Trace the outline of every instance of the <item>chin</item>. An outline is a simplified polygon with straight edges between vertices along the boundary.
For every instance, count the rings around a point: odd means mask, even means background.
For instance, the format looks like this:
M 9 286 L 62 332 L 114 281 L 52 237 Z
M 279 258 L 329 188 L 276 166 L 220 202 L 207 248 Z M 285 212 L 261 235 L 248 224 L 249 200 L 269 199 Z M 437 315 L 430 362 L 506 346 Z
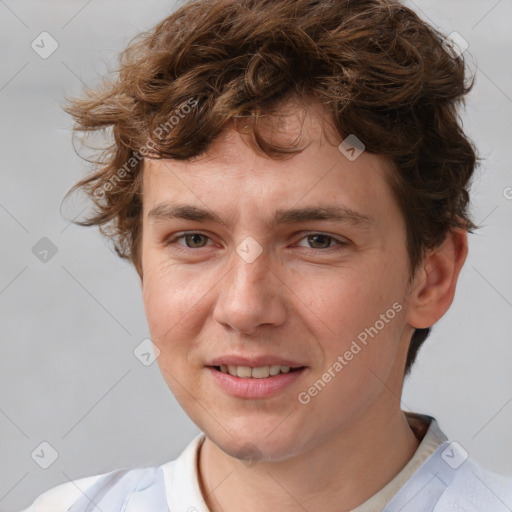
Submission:
M 221 433 L 217 432 L 213 435 L 207 433 L 207 437 L 220 449 L 229 456 L 244 462 L 249 467 L 259 462 L 285 460 L 295 455 L 304 446 L 297 444 L 297 439 L 302 437 L 291 435 L 288 429 L 283 429 L 280 433 L 277 429 L 269 435 L 261 429 L 258 431 L 254 431 L 254 424 L 245 431 L 242 430 L 235 434 L 230 435 L 223 430 Z

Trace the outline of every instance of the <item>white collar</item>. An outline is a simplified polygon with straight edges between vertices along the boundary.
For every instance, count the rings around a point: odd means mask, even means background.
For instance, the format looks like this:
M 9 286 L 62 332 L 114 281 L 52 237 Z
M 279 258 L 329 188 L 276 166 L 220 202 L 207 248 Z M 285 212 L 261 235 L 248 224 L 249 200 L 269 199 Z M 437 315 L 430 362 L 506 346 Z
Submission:
M 163 470 L 168 504 L 170 510 L 201 512 L 210 512 L 206 505 L 199 486 L 198 459 L 199 450 L 206 437 L 201 431 L 196 437 L 192 439 L 178 458 L 160 466 Z M 440 429 L 435 419 L 429 416 L 406 412 L 405 414 L 411 426 L 422 422 L 428 424 L 428 429 L 415 454 L 406 466 L 402 469 L 398 475 L 374 496 L 355 509 L 354 512 L 366 512 L 366 510 L 376 510 L 368 508 L 371 503 L 385 501 L 389 501 L 410 477 L 433 452 L 447 439 Z

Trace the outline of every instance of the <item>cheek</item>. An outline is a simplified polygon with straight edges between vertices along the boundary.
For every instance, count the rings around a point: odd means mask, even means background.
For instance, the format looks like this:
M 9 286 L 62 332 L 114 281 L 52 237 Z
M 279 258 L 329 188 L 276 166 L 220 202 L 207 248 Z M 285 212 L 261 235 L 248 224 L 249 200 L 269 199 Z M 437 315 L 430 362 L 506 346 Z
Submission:
M 152 333 L 160 340 L 167 338 L 175 330 L 183 328 L 182 322 L 194 311 L 194 305 L 198 303 L 205 292 L 204 286 L 200 286 L 201 281 L 191 275 L 187 277 L 178 269 L 157 263 L 151 267 L 149 261 L 145 272 L 142 293 L 147 320 Z
M 381 315 L 386 315 L 386 311 L 392 309 L 388 316 L 395 317 L 396 310 L 392 310 L 394 302 L 401 302 L 403 295 L 403 291 L 397 281 L 393 282 L 383 275 L 368 272 L 364 277 L 364 273 L 360 274 L 343 275 L 339 280 L 331 279 L 328 284 L 330 291 L 326 293 L 316 295 L 316 309 L 320 316 L 335 334 L 355 336 L 366 328 L 374 325 L 379 319 Z
M 176 399 L 187 413 L 190 413 L 190 395 L 197 396 L 198 391 L 194 376 L 190 369 L 189 352 L 194 350 L 194 341 L 196 334 L 194 329 L 193 308 L 193 301 L 190 287 L 181 286 L 180 282 L 173 278 L 168 273 L 155 271 L 145 275 L 146 280 L 143 287 L 143 299 L 147 321 L 152 341 L 159 350 L 157 361 L 160 371 L 170 390 Z
M 153 271 L 146 274 L 146 280 L 143 287 L 143 298 L 146 317 L 153 343 L 159 348 L 160 354 L 157 360 L 163 375 L 174 392 L 175 384 L 166 371 L 176 377 L 180 382 L 184 382 L 190 378 L 191 373 L 188 368 L 198 365 L 197 355 L 201 331 L 204 327 L 204 322 L 208 315 L 209 301 L 208 291 L 213 286 L 209 286 L 205 275 L 198 271 L 188 272 L 167 266 L 154 266 Z M 175 391 L 179 392 L 179 384 Z
M 321 321 L 320 328 L 325 331 L 323 324 L 329 328 L 328 340 L 332 340 L 325 345 L 327 366 L 332 364 L 338 355 L 342 356 L 346 353 L 351 366 L 365 366 L 367 375 L 369 369 L 376 371 L 391 365 L 399 344 L 403 327 L 405 306 L 402 302 L 405 284 L 402 270 L 399 264 L 371 265 L 346 273 L 338 280 L 332 280 L 329 284 L 329 292 L 322 297 L 318 293 L 316 310 Z
M 340 299 L 339 315 L 330 314 L 329 319 L 337 336 L 330 336 L 321 340 L 324 360 L 322 366 L 312 377 L 303 391 L 307 393 L 311 392 L 317 397 L 311 398 L 310 409 L 311 415 L 336 424 L 347 422 L 372 404 L 380 394 L 387 389 L 386 383 L 393 374 L 399 346 L 403 321 L 403 310 L 398 302 L 390 303 L 386 300 L 372 302 L 367 294 L 361 293 L 357 296 L 351 295 L 349 300 Z M 384 314 L 384 321 L 379 315 Z

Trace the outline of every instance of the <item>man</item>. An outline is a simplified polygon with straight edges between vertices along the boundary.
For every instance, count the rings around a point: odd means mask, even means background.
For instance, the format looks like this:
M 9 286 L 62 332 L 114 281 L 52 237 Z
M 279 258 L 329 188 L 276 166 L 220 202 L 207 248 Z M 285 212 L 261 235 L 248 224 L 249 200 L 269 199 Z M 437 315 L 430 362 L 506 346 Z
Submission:
M 96 171 L 73 187 L 88 192 L 98 211 L 81 225 L 97 225 L 114 240 L 118 255 L 130 259 L 139 274 L 147 319 L 162 375 L 184 410 L 202 431 L 175 461 L 153 468 L 122 469 L 61 485 L 41 495 L 28 510 L 196 512 L 265 511 L 277 505 L 284 511 L 504 511 L 512 508 L 512 479 L 480 468 L 461 446 L 445 437 L 434 418 L 400 410 L 403 381 L 430 329 L 449 309 L 467 253 L 467 232 L 476 228 L 467 215 L 469 185 L 477 158 L 473 146 L 459 127 L 456 108 L 467 91 L 463 60 L 448 49 L 442 36 L 402 5 L 392 1 L 321 2 L 310 0 L 199 1 L 187 4 L 137 40 L 124 52 L 118 79 L 66 107 L 82 131 L 113 127 L 114 149 Z

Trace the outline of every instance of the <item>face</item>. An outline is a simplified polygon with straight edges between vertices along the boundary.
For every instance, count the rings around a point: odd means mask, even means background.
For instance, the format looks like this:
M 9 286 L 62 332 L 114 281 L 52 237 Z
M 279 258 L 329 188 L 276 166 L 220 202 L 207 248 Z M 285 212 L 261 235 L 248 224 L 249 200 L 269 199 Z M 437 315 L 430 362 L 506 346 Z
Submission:
M 350 427 L 362 414 L 397 405 L 388 389 L 401 387 L 407 343 L 412 331 L 407 330 L 408 261 L 404 220 L 386 181 L 392 166 L 384 157 L 364 152 L 352 162 L 336 147 L 342 140 L 327 142 L 320 107 L 312 106 L 300 141 L 310 143 L 306 149 L 286 160 L 275 160 L 256 154 L 231 127 L 215 140 L 206 157 L 186 162 L 170 160 L 146 160 L 143 173 L 142 292 L 151 337 L 160 352 L 157 362 L 169 387 L 189 417 L 220 448 L 234 456 L 249 443 L 256 446 L 262 458 L 279 460 L 308 449 Z M 251 359 L 254 367 L 284 361 L 303 369 L 261 379 L 231 377 L 212 367 L 220 365 L 219 358 Z M 289 117 L 274 141 L 293 140 L 301 129 L 296 117 Z M 316 208 L 339 208 L 337 219 L 306 214 Z M 195 210 L 172 210 L 177 205 L 206 210 L 214 216 L 192 215 Z M 274 213 L 295 209 L 302 212 L 277 215 L 273 224 Z

